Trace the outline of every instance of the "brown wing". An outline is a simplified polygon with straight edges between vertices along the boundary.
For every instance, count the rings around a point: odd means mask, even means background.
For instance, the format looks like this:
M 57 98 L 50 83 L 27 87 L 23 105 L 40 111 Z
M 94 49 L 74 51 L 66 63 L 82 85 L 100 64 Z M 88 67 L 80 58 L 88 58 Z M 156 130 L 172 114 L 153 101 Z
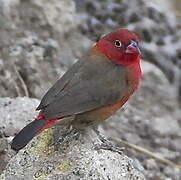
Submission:
M 62 91 L 66 86 L 72 78 L 73 77 L 74 77 L 77 72 L 81 66 L 82 66 L 84 62 L 83 61 L 79 61 L 73 65 L 62 77 L 58 80 L 57 81 L 48 91 L 44 96 L 41 101 L 40 105 L 37 108 L 37 110 L 43 109 L 47 106 L 53 101 L 55 100 L 53 99 L 56 99 L 58 93 Z
M 90 58 L 82 63 L 78 62 L 79 65 L 75 73 L 71 73 L 68 71 L 64 76 L 65 80 L 59 80 L 49 91 L 45 96 L 42 101 L 39 107 L 42 111 L 47 119 L 58 118 L 77 114 L 88 111 L 107 105 L 113 104 L 120 100 L 126 92 L 129 86 L 126 83 L 126 67 L 114 65 L 111 61 L 101 58 L 96 58 L 96 60 Z M 64 86 L 60 88 L 61 81 L 64 81 Z

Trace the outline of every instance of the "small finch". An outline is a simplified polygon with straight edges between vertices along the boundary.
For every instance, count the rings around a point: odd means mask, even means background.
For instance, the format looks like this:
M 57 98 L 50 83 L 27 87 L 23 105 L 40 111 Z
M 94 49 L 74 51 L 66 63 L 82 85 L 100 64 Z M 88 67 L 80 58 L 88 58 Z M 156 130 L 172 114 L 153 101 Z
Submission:
M 132 32 L 126 29 L 119 29 L 115 31 L 103 36 L 95 45 L 62 76 L 48 91 L 42 99 L 41 103 L 37 108 L 40 112 L 39 116 L 33 121 L 21 130 L 15 137 L 12 142 L 11 147 L 16 150 L 19 150 L 27 145 L 28 142 L 35 136 L 58 121 L 63 121 L 67 117 L 72 117 L 73 121 L 70 121 L 70 125 L 75 128 L 80 129 L 88 127 L 94 127 L 104 120 L 108 118 L 124 105 L 129 98 L 137 88 L 141 77 L 140 58 L 140 52 L 138 46 L 139 38 Z

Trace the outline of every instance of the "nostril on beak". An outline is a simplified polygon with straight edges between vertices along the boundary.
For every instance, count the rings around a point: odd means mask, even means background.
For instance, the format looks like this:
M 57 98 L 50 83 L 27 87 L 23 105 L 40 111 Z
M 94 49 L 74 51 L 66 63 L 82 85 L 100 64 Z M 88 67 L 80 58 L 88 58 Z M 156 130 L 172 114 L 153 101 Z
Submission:
M 137 43 L 138 42 L 132 41 L 130 45 L 128 45 L 126 49 L 126 53 L 132 54 L 135 53 L 139 53 L 140 54 L 141 53 Z

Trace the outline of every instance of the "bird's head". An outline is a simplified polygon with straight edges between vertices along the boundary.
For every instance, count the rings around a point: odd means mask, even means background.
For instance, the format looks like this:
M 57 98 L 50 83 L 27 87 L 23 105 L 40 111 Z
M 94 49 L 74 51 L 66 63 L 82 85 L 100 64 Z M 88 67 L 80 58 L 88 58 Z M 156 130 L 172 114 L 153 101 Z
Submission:
M 136 34 L 126 29 L 119 29 L 115 31 L 107 34 L 105 35 L 96 43 L 95 48 L 97 50 L 104 54 L 106 56 L 116 64 L 121 65 L 130 65 L 135 63 L 139 61 L 140 52 L 138 46 L 139 39 L 137 35 L 136 37 Z

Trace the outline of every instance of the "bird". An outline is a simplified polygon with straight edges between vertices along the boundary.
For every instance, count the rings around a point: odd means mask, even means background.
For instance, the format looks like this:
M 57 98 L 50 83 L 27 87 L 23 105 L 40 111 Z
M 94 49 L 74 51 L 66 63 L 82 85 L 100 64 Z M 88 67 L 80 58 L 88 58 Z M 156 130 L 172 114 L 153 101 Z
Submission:
M 107 119 L 125 104 L 133 93 L 138 87 L 142 74 L 140 62 L 141 60 L 139 47 L 138 45 L 140 41 L 139 37 L 132 31 L 120 28 L 102 36 L 77 62 L 70 67 L 60 79 L 56 81 L 54 85 L 47 91 L 36 110 L 39 110 L 39 115 L 30 123 L 21 130 L 14 138 L 11 144 L 11 148 L 17 151 L 23 148 L 37 135 L 54 124 L 59 121 L 63 121 L 68 117 L 72 117 L 72 120 L 69 122 L 72 127 L 76 129 L 82 129 L 90 127 L 96 127 L 103 121 Z

